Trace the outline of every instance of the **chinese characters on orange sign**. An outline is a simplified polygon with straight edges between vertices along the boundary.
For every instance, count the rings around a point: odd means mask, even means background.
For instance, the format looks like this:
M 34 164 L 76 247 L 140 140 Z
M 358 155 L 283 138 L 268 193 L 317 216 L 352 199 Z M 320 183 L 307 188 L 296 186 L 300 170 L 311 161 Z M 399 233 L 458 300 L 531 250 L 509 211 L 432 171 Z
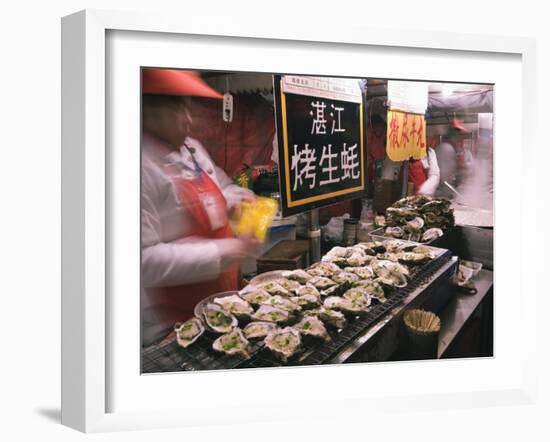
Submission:
M 394 161 L 398 161 L 409 160 L 410 158 L 419 159 L 423 158 L 426 154 L 426 123 L 423 115 L 390 110 L 387 115 L 388 126 L 387 133 L 387 153 L 389 158 Z

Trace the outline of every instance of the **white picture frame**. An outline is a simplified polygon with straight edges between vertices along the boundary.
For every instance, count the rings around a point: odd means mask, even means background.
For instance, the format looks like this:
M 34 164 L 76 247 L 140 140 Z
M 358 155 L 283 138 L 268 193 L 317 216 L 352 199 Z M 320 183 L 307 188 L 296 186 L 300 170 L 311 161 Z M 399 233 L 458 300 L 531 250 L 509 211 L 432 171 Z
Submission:
M 109 374 L 114 356 L 108 339 L 113 315 L 110 297 L 110 244 L 114 230 L 108 229 L 113 209 L 109 183 L 113 173 L 113 165 L 109 163 L 108 143 L 111 138 L 106 129 L 106 122 L 111 116 L 108 107 L 109 82 L 114 79 L 105 74 L 114 52 L 109 52 L 108 34 L 113 32 L 185 38 L 224 37 L 246 41 L 253 46 L 268 42 L 271 47 L 278 49 L 305 42 L 324 51 L 336 44 L 340 48 L 397 48 L 445 53 L 494 54 L 519 58 L 521 69 L 521 129 L 514 128 L 521 144 L 521 153 L 525 157 L 533 151 L 535 84 L 535 40 L 525 38 L 403 31 L 390 34 L 366 27 L 358 29 L 333 26 L 330 31 L 308 26 L 282 28 L 275 24 L 252 22 L 235 30 L 230 23 L 221 24 L 198 18 L 184 24 L 176 17 L 139 13 L 87 10 L 62 18 L 62 345 L 62 423 L 84 432 L 94 432 L 207 424 L 217 413 L 206 415 L 199 405 L 193 413 L 174 409 L 170 412 L 156 407 L 137 411 L 110 411 L 109 394 L 116 386 Z M 327 399 L 338 402 L 338 413 L 363 414 L 379 411 L 395 412 L 413 406 L 425 409 L 463 407 L 504 403 L 533 403 L 536 389 L 533 361 L 535 323 L 531 321 L 518 331 L 524 344 L 515 376 L 498 388 L 465 390 L 461 393 L 438 393 L 437 386 L 426 394 L 390 390 L 373 404 L 367 400 L 364 392 Z M 520 227 L 530 217 L 535 218 L 535 192 L 529 193 L 526 184 L 514 194 L 522 198 L 526 208 L 520 215 Z M 521 304 L 536 303 L 534 281 L 521 277 Z M 315 397 L 311 400 L 317 417 L 328 411 L 322 406 L 328 402 Z M 292 417 L 292 411 L 275 407 L 270 411 L 272 418 Z M 524 244 L 519 251 L 521 262 L 534 251 L 534 244 Z M 212 383 L 234 374 L 209 372 L 207 380 Z M 260 370 L 246 375 L 255 379 L 266 379 L 273 372 Z M 510 226 L 501 221 L 497 204 L 497 232 L 506 232 Z M 249 412 L 243 419 L 253 421 L 262 420 L 262 413 Z M 451 374 L 463 368 L 450 363 L 440 368 Z M 502 321 L 498 298 L 495 302 L 495 325 Z M 347 368 L 346 377 L 358 377 L 358 367 Z M 299 372 L 286 371 L 284 377 L 290 382 Z M 163 384 L 179 382 L 177 377 L 163 377 Z M 496 351 L 496 359 L 506 351 L 504 342 Z M 506 289 L 496 279 L 496 291 Z M 411 67 L 403 75 L 415 76 Z M 496 143 L 506 144 L 497 134 Z M 506 263 L 500 260 L 503 276 Z M 523 235 L 515 224 L 514 233 Z M 393 364 L 385 369 L 399 370 Z M 325 373 L 335 372 L 323 367 Z M 140 351 L 134 347 L 137 359 Z M 426 367 L 416 362 L 416 368 Z M 499 130 L 497 113 L 496 134 Z M 193 380 L 200 384 L 201 377 Z M 236 398 L 237 404 L 244 399 Z

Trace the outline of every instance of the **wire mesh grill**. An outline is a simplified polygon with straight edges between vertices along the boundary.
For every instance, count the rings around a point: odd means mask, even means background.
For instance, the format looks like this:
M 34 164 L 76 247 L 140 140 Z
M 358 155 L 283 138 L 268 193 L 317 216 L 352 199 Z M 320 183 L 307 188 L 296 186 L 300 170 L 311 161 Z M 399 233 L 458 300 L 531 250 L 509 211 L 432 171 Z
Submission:
M 219 335 L 207 331 L 192 345 L 186 349 L 181 348 L 175 340 L 166 344 L 150 347 L 142 351 L 142 373 L 150 373 L 241 368 L 251 368 L 287 366 L 319 365 L 327 362 L 336 354 L 349 344 L 359 335 L 398 305 L 412 292 L 427 281 L 437 269 L 450 259 L 451 253 L 447 251 L 435 259 L 424 265 L 411 268 L 411 278 L 409 283 L 406 287 L 393 290 L 386 294 L 387 302 L 372 307 L 365 315 L 348 318 L 348 324 L 341 330 L 328 329 L 331 340 L 327 342 L 308 337 L 302 337 L 302 350 L 285 363 L 281 361 L 265 348 L 262 341 L 250 341 L 252 358 L 246 359 L 239 355 L 227 355 L 216 352 L 212 348 L 212 344 Z

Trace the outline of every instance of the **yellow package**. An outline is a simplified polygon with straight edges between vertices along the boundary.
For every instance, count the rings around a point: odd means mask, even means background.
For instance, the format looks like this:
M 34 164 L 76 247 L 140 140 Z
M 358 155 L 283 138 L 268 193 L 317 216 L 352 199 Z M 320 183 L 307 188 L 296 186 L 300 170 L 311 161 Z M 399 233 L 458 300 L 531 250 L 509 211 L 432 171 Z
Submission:
M 245 202 L 241 203 L 241 214 L 240 218 L 236 223 L 235 234 L 240 237 L 247 236 L 254 237 L 260 241 L 265 241 L 268 229 L 272 223 L 274 217 L 277 212 L 278 206 L 277 202 L 271 198 L 259 197 L 253 202 Z

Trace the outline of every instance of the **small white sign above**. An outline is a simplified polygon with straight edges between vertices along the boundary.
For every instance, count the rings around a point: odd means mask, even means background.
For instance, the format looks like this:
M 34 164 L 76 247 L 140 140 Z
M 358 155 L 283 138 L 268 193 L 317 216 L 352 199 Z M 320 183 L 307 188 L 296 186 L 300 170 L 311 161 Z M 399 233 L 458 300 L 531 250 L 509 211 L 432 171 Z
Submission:
M 389 109 L 419 114 L 423 114 L 426 112 L 428 104 L 428 83 L 424 82 L 408 81 L 400 81 L 388 80 L 388 99 Z
M 289 93 L 330 99 L 357 103 L 361 103 L 361 90 L 359 86 L 359 79 L 324 77 L 298 76 L 282 76 L 282 89 L 284 93 Z

